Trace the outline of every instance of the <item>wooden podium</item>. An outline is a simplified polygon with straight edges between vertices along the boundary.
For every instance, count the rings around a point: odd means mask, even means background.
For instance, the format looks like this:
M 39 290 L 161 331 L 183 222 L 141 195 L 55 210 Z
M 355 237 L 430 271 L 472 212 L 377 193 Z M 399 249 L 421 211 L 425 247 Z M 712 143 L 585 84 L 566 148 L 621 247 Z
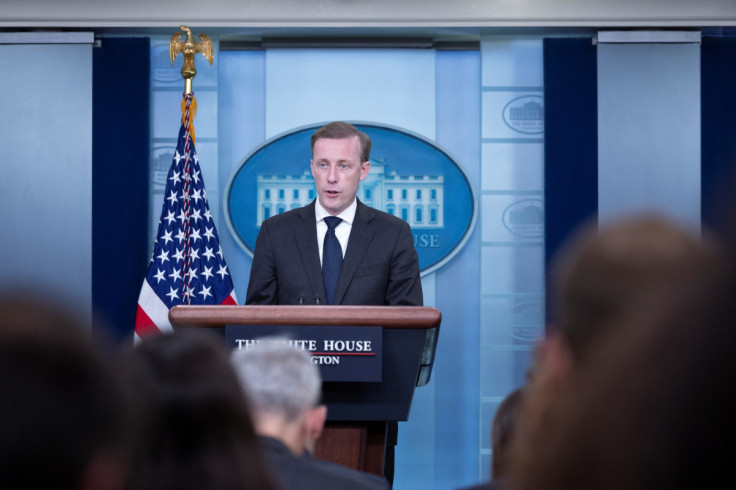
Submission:
M 169 317 L 174 328 L 185 327 L 217 328 L 232 325 L 312 326 L 382 327 L 382 377 L 380 382 L 323 382 L 323 402 L 328 406 L 328 421 L 315 451 L 315 457 L 338 463 L 362 471 L 383 475 L 389 423 L 408 420 L 415 387 L 423 386 L 430 380 L 442 314 L 434 307 L 375 306 L 254 306 L 177 306 L 170 310 Z

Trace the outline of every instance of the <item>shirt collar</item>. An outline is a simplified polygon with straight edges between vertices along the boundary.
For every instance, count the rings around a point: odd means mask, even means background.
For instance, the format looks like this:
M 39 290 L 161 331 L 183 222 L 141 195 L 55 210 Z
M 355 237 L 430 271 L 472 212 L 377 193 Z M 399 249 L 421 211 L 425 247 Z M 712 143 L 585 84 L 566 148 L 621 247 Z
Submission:
M 354 220 L 357 208 L 357 198 L 355 198 L 351 204 L 337 216 L 352 226 Z M 315 201 L 315 214 L 317 223 L 325 217 L 330 215 L 321 205 L 318 198 Z

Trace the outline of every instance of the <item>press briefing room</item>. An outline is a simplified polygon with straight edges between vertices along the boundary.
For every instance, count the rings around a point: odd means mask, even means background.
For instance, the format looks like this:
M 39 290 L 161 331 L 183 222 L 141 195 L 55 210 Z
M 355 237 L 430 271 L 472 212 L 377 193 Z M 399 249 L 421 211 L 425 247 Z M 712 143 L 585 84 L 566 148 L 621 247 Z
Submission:
M 276 489 L 387 488 L 414 490 L 589 488 L 711 488 L 732 460 L 733 404 L 725 394 L 733 376 L 734 339 L 729 317 L 736 279 L 736 201 L 736 2 L 729 0 L 531 0 L 520 2 L 441 0 L 104 1 L 2 0 L 0 4 L 0 400 L 0 479 L 11 487 Z M 307 403 L 294 415 L 267 413 L 256 392 L 262 388 L 283 403 Z M 250 373 L 261 349 L 281 359 Z

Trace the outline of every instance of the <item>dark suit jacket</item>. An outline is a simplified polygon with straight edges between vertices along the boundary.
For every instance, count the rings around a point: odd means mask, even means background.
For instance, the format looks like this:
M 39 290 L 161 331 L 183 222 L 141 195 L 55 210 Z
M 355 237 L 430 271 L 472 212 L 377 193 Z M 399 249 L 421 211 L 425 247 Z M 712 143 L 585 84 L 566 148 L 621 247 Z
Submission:
M 335 305 L 391 305 L 422 306 L 423 300 L 417 255 L 409 225 L 403 220 L 365 205 L 358 200 L 357 207 L 335 294 Z M 309 205 L 274 216 L 264 221 L 257 239 L 245 304 L 260 304 L 305 305 L 326 304 L 316 232 L 315 201 Z
M 260 445 L 272 476 L 282 490 L 338 490 L 388 490 L 389 486 L 385 479 L 371 474 L 361 472 L 332 463 L 313 459 L 309 456 L 298 458 L 282 442 L 269 437 L 260 437 Z

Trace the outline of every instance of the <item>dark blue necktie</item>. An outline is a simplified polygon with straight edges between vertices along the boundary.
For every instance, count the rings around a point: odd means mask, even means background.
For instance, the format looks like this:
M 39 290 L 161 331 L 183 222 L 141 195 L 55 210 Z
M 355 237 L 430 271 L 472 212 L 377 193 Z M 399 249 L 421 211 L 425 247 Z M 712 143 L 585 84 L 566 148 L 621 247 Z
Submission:
M 328 229 L 325 235 L 323 245 L 322 272 L 328 306 L 334 304 L 334 297 L 343 259 L 342 250 L 339 242 L 335 234 L 335 228 L 343 219 L 333 216 L 324 217 L 324 220 L 327 225 Z

